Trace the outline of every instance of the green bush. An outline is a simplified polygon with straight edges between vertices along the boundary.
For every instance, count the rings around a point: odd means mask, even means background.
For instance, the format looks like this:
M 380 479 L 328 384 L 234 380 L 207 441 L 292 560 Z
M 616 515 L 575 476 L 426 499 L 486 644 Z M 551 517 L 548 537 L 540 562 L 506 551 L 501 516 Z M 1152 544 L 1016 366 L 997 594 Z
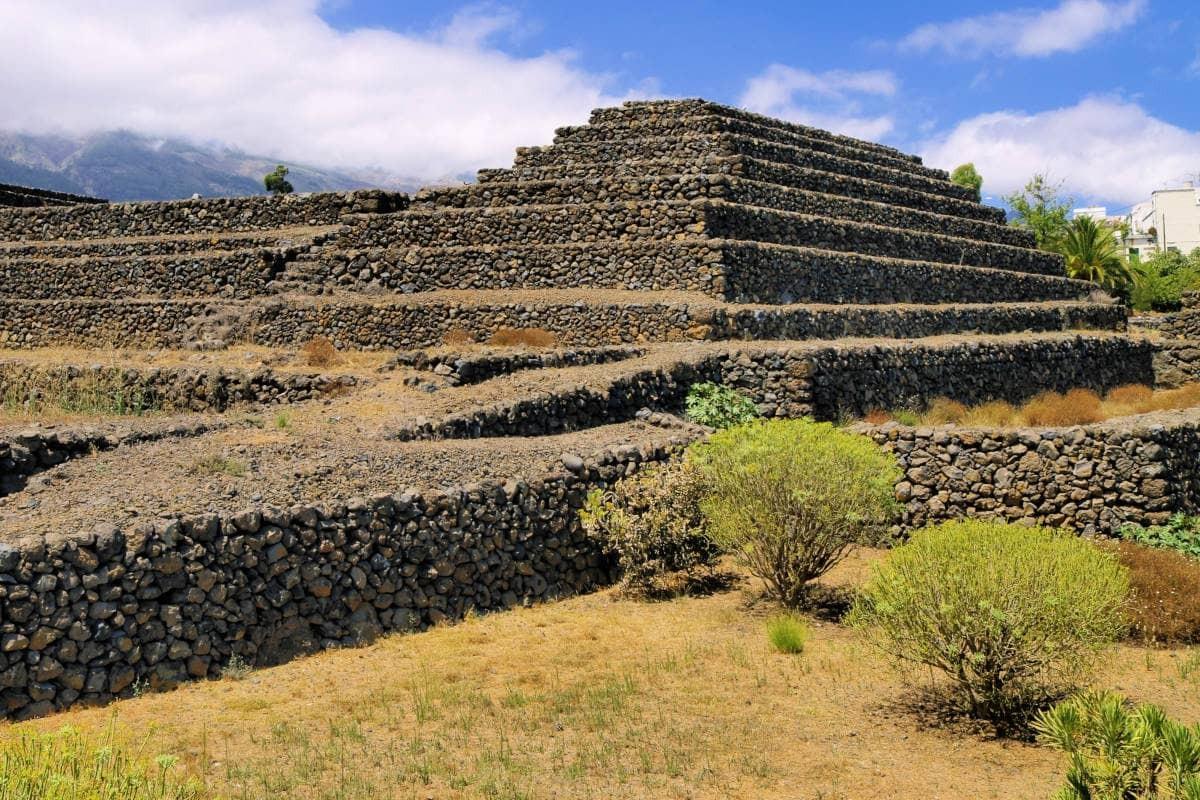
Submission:
M 1037 718 L 1034 726 L 1041 741 L 1065 752 L 1070 758 L 1065 784 L 1054 796 L 1054 800 L 1200 800 L 1200 726 L 1187 727 L 1169 719 L 1160 708 L 1150 705 L 1131 707 L 1121 696 L 1108 692 L 1088 692 L 1067 700 Z
M 749 398 L 728 387 L 708 382 L 701 382 L 690 387 L 685 402 L 686 414 L 689 419 L 701 425 L 717 429 L 723 429 L 748 422 L 760 417 L 756 404 Z
M 866 437 L 839 430 L 830 424 L 799 420 L 757 421 L 721 431 L 691 448 L 709 490 L 701 506 L 709 522 L 709 533 L 720 548 L 733 553 L 750 572 L 766 582 L 769 593 L 786 606 L 800 606 L 807 598 L 808 582 L 824 573 L 841 560 L 854 544 L 877 544 L 885 538 L 888 524 L 895 514 L 894 485 L 901 475 L 892 457 Z
M 640 472 L 619 482 L 610 491 L 592 490 L 580 514 L 584 529 L 616 556 L 622 572 L 623 585 L 635 594 L 656 595 L 669 591 L 671 578 L 681 573 L 685 580 L 692 580 L 715 564 L 721 554 L 706 533 L 707 525 L 699 506 L 703 492 L 698 471 L 688 461 Z
M 767 623 L 767 630 L 768 638 L 773 648 L 778 652 L 785 654 L 798 654 L 802 652 L 810 635 L 808 627 L 800 618 L 793 614 L 782 614 L 771 618 Z
M 264 176 L 264 186 L 267 191 L 275 195 L 291 194 L 294 190 L 294 186 L 287 179 L 290 170 L 285 166 L 280 164 L 271 172 Z
M 25 732 L 0 741 L 0 798 L 6 800 L 192 800 L 202 797 L 202 788 L 193 780 L 185 780 L 177 774 L 175 757 L 159 755 L 153 767 L 144 762 L 134 750 L 118 738 L 111 726 L 99 741 L 93 741 L 74 728 L 65 727 L 56 732 L 43 733 Z
M 1173 311 L 1181 308 L 1181 299 L 1184 292 L 1200 288 L 1200 248 L 1186 256 L 1172 251 L 1156 253 L 1138 261 L 1135 266 L 1137 280 L 1131 290 L 1130 301 L 1134 309 L 1141 311 Z
M 1120 530 L 1121 537 L 1147 547 L 1174 550 L 1191 557 L 1200 559 L 1200 517 L 1193 517 L 1181 513 L 1173 515 L 1166 525 L 1145 527 L 1134 524 L 1124 525 Z
M 849 622 L 866 633 L 870 641 L 902 664 L 931 667 L 950 678 L 954 702 L 972 716 L 999 722 L 1021 721 L 1025 714 L 1069 687 L 1102 650 L 1125 631 L 1124 608 L 1129 590 L 1129 577 L 1115 555 L 1069 533 L 979 520 L 966 520 L 920 530 L 876 567 L 850 613 Z
M 951 182 L 957 185 L 966 187 L 974 190 L 976 201 L 980 196 L 983 179 L 972 162 L 968 162 L 957 166 L 951 173 L 950 178 Z

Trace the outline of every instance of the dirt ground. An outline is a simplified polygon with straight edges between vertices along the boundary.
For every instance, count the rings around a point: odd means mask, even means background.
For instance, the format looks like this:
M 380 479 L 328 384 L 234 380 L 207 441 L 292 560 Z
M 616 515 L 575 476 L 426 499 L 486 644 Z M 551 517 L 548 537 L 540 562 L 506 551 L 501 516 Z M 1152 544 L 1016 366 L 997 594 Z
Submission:
M 648 603 L 623 598 L 612 591 L 485 617 L 415 635 L 386 637 L 370 647 L 324 653 L 271 669 L 118 702 L 109 708 L 79 710 L 0 729 L 0 735 L 71 724 L 97 731 L 111 722 L 145 743 L 146 754 L 176 753 L 216 798 L 752 798 L 824 799 L 1047 798 L 1059 784 L 1065 759 L 1047 748 L 923 723 L 904 704 L 914 691 L 849 629 L 812 619 L 813 635 L 802 655 L 775 654 L 767 644 L 763 622 L 775 610 L 745 585 L 707 597 Z M 1191 724 L 1200 719 L 1200 650 L 1151 650 L 1122 645 L 1098 671 L 1095 683 L 1162 706 L 1177 719 Z M 834 581 L 857 583 L 875 553 L 864 553 L 839 569 Z

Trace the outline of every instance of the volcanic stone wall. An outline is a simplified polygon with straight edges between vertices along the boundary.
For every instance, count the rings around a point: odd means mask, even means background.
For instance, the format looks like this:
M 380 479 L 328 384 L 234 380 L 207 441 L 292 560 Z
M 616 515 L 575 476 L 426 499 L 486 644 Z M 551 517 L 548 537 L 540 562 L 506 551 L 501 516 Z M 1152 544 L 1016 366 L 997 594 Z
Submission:
M 1194 467 L 1200 457 L 1200 412 L 1192 409 L 1067 429 L 973 430 L 948 427 L 915 428 L 893 425 L 859 427 L 896 456 L 905 475 L 895 488 L 904 506 L 902 525 L 907 528 L 968 516 L 1070 528 L 1087 533 L 1114 533 L 1123 523 L 1164 524 L 1174 512 L 1200 512 L 1200 477 Z
M 661 444 L 627 445 L 588 457 L 564 456 L 563 468 L 535 479 L 469 485 L 446 491 L 414 491 L 283 509 L 251 508 L 239 513 L 211 513 L 144 523 L 129 531 L 98 521 L 95 530 L 56 540 L 10 540 L 0 545 L 0 698 L 5 715 L 24 719 L 80 702 L 103 702 L 141 687 L 168 688 L 183 680 L 215 675 L 234 654 L 254 665 L 270 665 L 319 648 L 363 643 L 383 631 L 409 631 L 463 616 L 468 610 L 489 611 L 581 592 L 610 581 L 609 564 L 597 545 L 582 532 L 576 515 L 588 491 L 672 456 L 686 440 L 677 436 Z
M 344 214 L 394 211 L 407 205 L 407 195 L 379 190 L 360 190 L 355 192 L 203 199 L 177 201 L 15 209 L 0 209 L 0 240 L 79 239 L 137 236 L 163 236 L 210 232 L 249 231 L 296 226 L 337 224 Z
M 62 206 L 80 204 L 96 204 L 107 202 L 102 199 L 73 194 L 6 184 L 0 184 L 0 207 L 27 207 Z

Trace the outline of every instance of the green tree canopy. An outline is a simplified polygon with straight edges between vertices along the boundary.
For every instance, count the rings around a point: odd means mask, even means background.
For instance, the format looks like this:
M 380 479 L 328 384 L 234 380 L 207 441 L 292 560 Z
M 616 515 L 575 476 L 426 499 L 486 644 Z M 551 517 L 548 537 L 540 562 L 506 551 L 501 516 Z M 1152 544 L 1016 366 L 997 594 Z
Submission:
M 278 195 L 288 194 L 294 191 L 293 185 L 286 179 L 289 171 L 287 167 L 281 164 L 270 173 L 264 176 L 264 183 L 265 189 L 273 194 Z
M 1032 231 L 1040 248 L 1057 251 L 1062 240 L 1067 234 L 1068 218 L 1074 199 L 1061 196 L 1062 183 L 1052 184 L 1047 175 L 1039 173 L 1034 175 L 1022 191 L 1003 197 L 1012 212 L 1009 224 Z
M 976 169 L 972 161 L 958 166 L 952 172 L 950 178 L 951 182 L 974 190 L 977 198 L 980 196 L 983 179 Z

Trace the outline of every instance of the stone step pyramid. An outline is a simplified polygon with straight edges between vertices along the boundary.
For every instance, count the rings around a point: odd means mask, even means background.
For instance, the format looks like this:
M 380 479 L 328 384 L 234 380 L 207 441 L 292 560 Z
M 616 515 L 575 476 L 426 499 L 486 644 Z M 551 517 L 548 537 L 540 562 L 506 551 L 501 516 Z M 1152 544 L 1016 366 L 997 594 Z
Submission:
M 427 189 L 410 198 L 381 192 L 9 211 L 0 216 L 0 286 L 5 312 L 0 341 L 21 347 L 86 342 L 159 347 L 244 340 L 287 347 L 315 336 L 327 336 L 340 348 L 398 350 L 439 345 L 448 332 L 482 341 L 504 327 L 544 329 L 568 347 L 640 342 L 875 339 L 884 350 L 914 338 L 956 347 L 963 337 L 1000 336 L 989 359 L 1010 349 L 1016 371 L 1040 339 L 1051 336 L 1056 358 L 1064 358 L 1063 335 L 1087 338 L 1079 358 L 1109 364 L 1095 376 L 1099 385 L 1148 373 L 1147 346 L 1126 336 L 1126 312 L 1086 283 L 1066 278 L 1061 257 L 1036 249 L 1030 233 L 1007 226 L 1003 211 L 980 204 L 972 190 L 951 183 L 946 172 L 888 147 L 699 100 L 634 102 L 593 112 L 588 125 L 560 128 L 549 146 L 520 148 L 511 169 L 482 169 L 475 184 Z M 1040 388 L 1027 384 L 1011 400 Z

